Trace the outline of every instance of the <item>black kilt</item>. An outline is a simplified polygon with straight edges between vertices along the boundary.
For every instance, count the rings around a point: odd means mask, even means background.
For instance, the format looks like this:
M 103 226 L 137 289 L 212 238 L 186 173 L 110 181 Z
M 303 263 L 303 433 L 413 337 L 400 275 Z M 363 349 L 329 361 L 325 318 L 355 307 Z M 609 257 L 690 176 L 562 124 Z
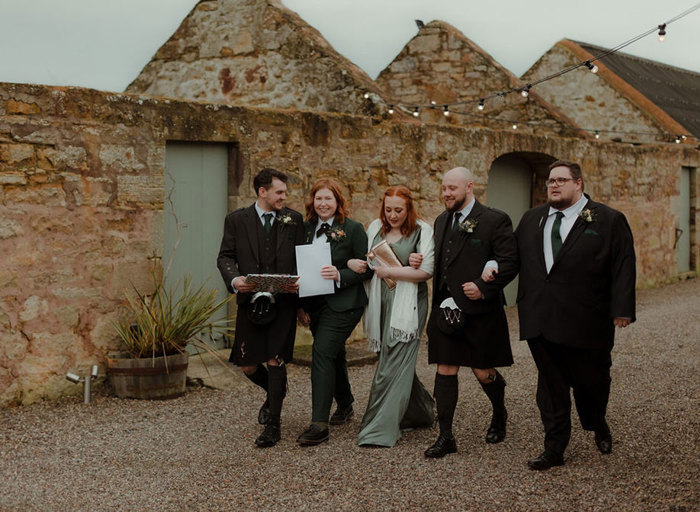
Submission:
M 466 315 L 465 326 L 461 332 L 451 335 L 444 334 L 437 326 L 437 316 L 440 312 L 440 308 L 434 307 L 431 312 L 427 326 L 428 344 L 428 356 L 430 364 L 444 364 L 483 369 L 498 367 L 509 366 L 513 364 L 507 321 L 504 309 L 500 307 L 490 312 L 474 315 Z
M 229 361 L 239 366 L 252 366 L 278 357 L 289 363 L 292 359 L 296 330 L 297 308 L 296 296 L 286 295 L 276 295 L 277 314 L 274 320 L 270 324 L 263 326 L 253 324 L 248 318 L 247 309 L 251 307 L 249 302 L 238 305 L 234 344 Z

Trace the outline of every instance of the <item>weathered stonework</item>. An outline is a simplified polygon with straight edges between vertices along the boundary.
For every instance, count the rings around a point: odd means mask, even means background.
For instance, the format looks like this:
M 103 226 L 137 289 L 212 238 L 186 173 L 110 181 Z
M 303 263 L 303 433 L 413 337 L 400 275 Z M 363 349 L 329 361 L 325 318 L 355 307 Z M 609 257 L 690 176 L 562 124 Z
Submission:
M 625 212 L 633 228 L 639 261 L 638 286 L 652 286 L 675 278 L 674 227 L 678 217 L 679 168 L 700 166 L 700 151 L 683 145 L 628 145 L 480 128 L 471 128 L 349 115 L 257 109 L 100 92 L 83 89 L 10 84 L 0 84 L 0 135 L 4 137 L 0 161 L 0 325 L 0 405 L 29 402 L 80 390 L 64 380 L 65 371 L 86 372 L 91 364 L 103 361 L 106 352 L 119 346 L 111 324 L 131 283 L 147 291 L 151 269 L 162 251 L 163 174 L 167 140 L 238 143 L 244 176 L 240 188 L 229 192 L 232 208 L 253 203 L 252 177 L 261 167 L 272 166 L 289 173 L 289 205 L 301 211 L 308 187 L 320 176 L 334 176 L 347 186 L 353 217 L 366 223 L 376 216 L 386 186 L 405 183 L 414 193 L 422 216 L 430 221 L 443 209 L 438 199 L 441 174 L 455 165 L 466 165 L 476 173 L 476 196 L 488 204 L 487 175 L 493 161 L 505 154 L 524 153 L 566 158 L 582 162 L 590 195 Z M 37 113 L 13 114 L 16 103 L 36 105 Z M 699 224 L 697 182 L 693 197 L 695 227 Z M 694 263 L 697 269 L 698 241 L 694 237 Z
M 655 142 L 669 138 L 669 125 L 665 126 L 652 114 L 651 109 L 666 118 L 674 125 L 673 121 L 646 100 L 641 100 L 649 105 L 648 111 L 626 98 L 626 94 L 634 95 L 635 91 L 606 68 L 604 59 L 595 63 L 601 69 L 596 73 L 591 73 L 587 68 L 583 67 L 560 77 L 552 79 L 537 85 L 537 92 L 550 103 L 555 105 L 582 128 L 598 130 L 600 138 L 607 140 L 623 140 L 627 142 Z M 562 40 L 555 45 L 538 60 L 521 78 L 525 81 L 534 81 L 593 57 L 572 41 Z M 670 134 L 687 132 L 683 127 L 670 128 Z
M 576 124 L 565 116 L 551 104 L 547 103 L 533 90 L 526 99 L 518 93 L 512 93 L 507 96 L 489 99 L 485 102 L 483 112 L 477 109 L 479 99 L 494 93 L 521 87 L 527 85 L 498 63 L 486 52 L 449 24 L 441 21 L 433 21 L 419 30 L 418 34 L 406 45 L 390 65 L 380 73 L 375 82 L 385 91 L 392 102 L 406 106 L 436 104 L 434 110 L 424 108 L 420 112 L 420 119 L 425 121 L 472 126 L 481 126 L 499 129 L 512 129 L 513 120 L 518 122 L 517 130 L 526 133 L 572 136 L 578 133 Z M 448 117 L 444 115 L 443 105 L 449 105 L 452 112 Z M 464 105 L 454 105 L 461 102 L 469 102 Z
M 357 66 L 335 51 L 319 33 L 277 0 L 210 0 L 198 3 L 173 35 L 159 50 L 151 61 L 128 88 L 127 92 L 242 105 L 375 115 L 385 110 L 382 104 L 363 97 L 367 91 L 376 99 L 383 93 L 372 80 Z

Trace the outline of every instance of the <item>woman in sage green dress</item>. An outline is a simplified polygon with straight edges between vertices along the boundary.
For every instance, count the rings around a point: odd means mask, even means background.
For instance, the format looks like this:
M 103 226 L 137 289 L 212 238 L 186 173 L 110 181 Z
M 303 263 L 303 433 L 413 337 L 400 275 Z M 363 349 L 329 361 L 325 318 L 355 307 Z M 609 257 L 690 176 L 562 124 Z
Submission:
M 434 419 L 434 401 L 415 374 L 415 370 L 421 335 L 426 322 L 428 305 L 427 281 L 432 275 L 434 264 L 434 246 L 431 226 L 418 219 L 410 192 L 405 186 L 394 186 L 385 191 L 379 218 L 372 222 L 368 229 L 368 251 L 385 239 L 403 266 L 390 267 L 374 260 L 370 264 L 375 272 L 373 278 L 365 283 L 369 300 L 363 320 L 364 330 L 372 348 L 380 353 L 368 403 L 358 436 L 359 446 L 394 446 L 404 429 L 432 426 Z M 423 259 L 420 269 L 411 268 L 408 263 L 410 253 L 422 253 Z M 347 265 L 360 274 L 366 270 L 367 261 L 351 260 Z M 396 281 L 396 288 L 390 289 L 384 278 Z

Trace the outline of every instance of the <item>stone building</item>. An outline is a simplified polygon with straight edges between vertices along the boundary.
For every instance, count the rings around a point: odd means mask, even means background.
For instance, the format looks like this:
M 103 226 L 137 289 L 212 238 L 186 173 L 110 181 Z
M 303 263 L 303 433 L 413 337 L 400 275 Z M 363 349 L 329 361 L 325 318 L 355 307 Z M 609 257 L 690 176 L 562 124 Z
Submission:
M 366 73 L 335 50 L 320 33 L 276 0 L 200 0 L 176 31 L 128 87 L 126 92 L 241 105 L 377 115 L 385 102 L 377 102 L 363 96 L 368 93 L 374 98 L 381 97 L 381 91 Z
M 525 98 L 518 92 L 502 96 L 492 97 L 496 93 L 517 88 L 524 88 L 526 84 L 501 65 L 490 55 L 454 27 L 443 21 L 433 21 L 420 28 L 418 34 L 408 42 L 394 60 L 379 74 L 376 81 L 392 102 L 405 106 L 410 113 L 414 105 L 425 106 L 435 102 L 434 110 L 427 108 L 420 108 L 420 118 L 426 121 L 475 126 L 484 126 L 499 129 L 511 129 L 516 124 L 517 130 L 532 133 L 566 136 L 585 136 L 579 131 L 575 122 L 545 100 L 532 89 Z M 444 105 L 449 105 L 450 116 L 444 116 Z M 479 109 L 479 101 L 484 98 L 483 109 Z
M 559 70 L 584 61 L 593 61 L 598 71 L 593 74 L 583 67 L 569 74 L 539 84 L 536 89 L 547 101 L 556 106 L 581 127 L 592 133 L 598 132 L 599 138 L 629 142 L 674 142 L 677 136 L 690 136 L 695 139 L 687 141 L 696 145 L 700 137 L 700 74 L 619 52 L 594 60 L 598 56 L 603 55 L 607 49 L 593 45 L 565 39 L 560 41 L 542 56 L 522 77 L 523 81 L 530 82 L 549 75 Z
M 344 183 L 350 198 L 353 217 L 365 223 L 376 216 L 381 195 L 388 185 L 405 184 L 413 191 L 424 219 L 432 220 L 440 212 L 439 187 L 441 173 L 456 165 L 465 165 L 476 173 L 476 197 L 489 205 L 499 204 L 505 192 L 517 191 L 520 209 L 541 201 L 547 164 L 560 156 L 581 162 L 586 174 L 586 191 L 593 197 L 625 212 L 634 233 L 638 258 L 638 286 L 654 286 L 679 277 L 685 250 L 691 272 L 697 272 L 700 245 L 696 233 L 700 216 L 697 175 L 700 151 L 688 144 L 660 143 L 629 144 L 549 133 L 528 133 L 508 127 L 434 123 L 373 111 L 361 116 L 363 102 L 352 113 L 322 112 L 343 95 L 330 93 L 315 107 L 272 109 L 274 96 L 248 99 L 267 108 L 225 104 L 228 100 L 215 91 L 197 101 L 164 97 L 178 91 L 156 90 L 157 96 L 103 92 L 88 89 L 0 83 L 0 262 L 0 407 L 79 391 L 63 377 L 67 371 L 83 373 L 118 345 L 112 324 L 129 289 L 150 290 L 150 271 L 171 257 L 174 247 L 172 210 L 179 216 L 183 233 L 173 265 L 205 279 L 208 271 L 220 282 L 214 264 L 226 212 L 253 202 L 252 176 L 265 165 L 282 169 L 290 175 L 290 205 L 301 210 L 305 193 L 315 178 L 332 175 Z M 314 58 L 302 65 L 295 52 L 309 47 L 278 42 L 276 52 L 306 70 L 313 68 Z M 191 16 L 210 16 L 231 4 L 230 0 L 200 2 Z M 198 55 L 195 40 L 178 37 L 172 54 Z M 691 244 L 681 249 L 677 242 L 677 225 L 687 213 Z M 319 50 L 318 78 L 329 61 L 337 63 L 328 74 L 355 75 Z M 220 70 L 211 61 L 211 77 L 190 91 L 202 91 L 217 84 Z M 349 106 L 365 85 L 351 85 L 344 93 Z M 689 204 L 683 203 L 683 177 L 687 169 Z M 302 74 L 280 74 L 296 88 Z M 553 115 L 552 127 L 568 128 L 563 119 Z M 196 28 L 183 23 L 182 37 Z M 225 64 L 238 77 L 233 59 Z M 272 10 L 269 20 L 286 13 Z M 270 61 L 285 62 L 269 54 Z M 263 38 L 254 45 L 266 46 Z

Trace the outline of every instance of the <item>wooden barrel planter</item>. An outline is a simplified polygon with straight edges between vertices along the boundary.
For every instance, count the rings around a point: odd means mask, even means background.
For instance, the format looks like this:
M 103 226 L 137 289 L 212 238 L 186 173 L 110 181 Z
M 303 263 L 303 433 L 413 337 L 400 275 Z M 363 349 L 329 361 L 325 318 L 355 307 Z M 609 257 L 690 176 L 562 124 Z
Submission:
M 188 353 L 151 358 L 151 357 L 138 359 L 125 357 L 107 357 L 107 371 L 112 386 L 117 397 L 155 400 L 176 398 L 185 395 L 188 363 Z

